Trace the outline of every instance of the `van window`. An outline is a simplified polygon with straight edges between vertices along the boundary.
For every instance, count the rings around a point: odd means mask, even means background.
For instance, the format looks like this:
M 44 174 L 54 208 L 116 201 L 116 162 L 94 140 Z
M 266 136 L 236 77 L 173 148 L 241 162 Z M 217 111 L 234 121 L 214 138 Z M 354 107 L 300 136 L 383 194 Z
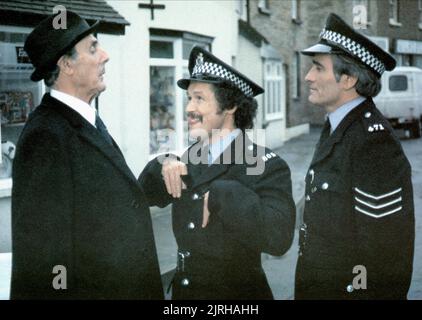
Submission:
M 405 75 L 394 75 L 396 76 L 391 76 L 389 79 L 389 90 L 392 91 L 406 91 L 408 87 L 407 78 Z

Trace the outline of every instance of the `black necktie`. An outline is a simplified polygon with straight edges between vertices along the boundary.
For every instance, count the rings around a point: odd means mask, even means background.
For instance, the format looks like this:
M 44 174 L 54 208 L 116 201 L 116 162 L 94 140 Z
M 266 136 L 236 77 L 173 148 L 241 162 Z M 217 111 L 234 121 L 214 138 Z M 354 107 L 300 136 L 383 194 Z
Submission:
M 113 146 L 113 143 L 111 138 L 106 127 L 100 117 L 96 114 L 95 124 L 97 129 L 104 138 L 109 144 Z
M 321 134 L 319 142 L 319 148 L 325 141 L 330 135 L 331 127 L 330 122 L 328 116 L 324 124 Z

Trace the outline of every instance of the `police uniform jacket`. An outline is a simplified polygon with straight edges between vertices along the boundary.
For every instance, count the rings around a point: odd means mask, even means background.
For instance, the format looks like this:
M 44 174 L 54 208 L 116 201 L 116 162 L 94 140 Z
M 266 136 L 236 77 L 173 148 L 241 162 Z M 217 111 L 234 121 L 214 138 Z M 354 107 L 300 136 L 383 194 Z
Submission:
M 410 285 L 412 271 L 414 236 L 414 209 L 411 179 L 411 168 L 399 142 L 389 124 L 369 98 L 351 111 L 328 138 L 318 144 L 306 178 L 306 187 L 304 221 L 300 234 L 300 250 L 296 272 L 296 281 L 295 294 L 296 299 L 405 299 Z
M 150 205 L 164 206 L 173 201 L 172 213 L 173 229 L 178 244 L 178 267 L 173 282 L 173 299 L 272 299 L 273 297 L 261 264 L 261 253 L 266 252 L 273 255 L 282 255 L 290 248 L 293 238 L 295 219 L 295 206 L 292 197 L 290 171 L 286 163 L 271 150 L 256 146 L 247 138 L 243 144 L 243 134 L 239 135 L 223 153 L 219 158 L 232 154 L 226 164 L 195 164 L 188 157 L 187 165 L 188 175 L 183 178 L 188 188 L 183 190 L 181 198 L 174 200 L 167 194 L 161 174 L 161 165 L 157 159 L 150 162 L 139 178 L 146 191 Z M 205 228 L 201 227 L 203 215 L 203 195 L 209 190 L 208 206 L 210 213 L 209 223 Z M 247 164 L 245 155 L 256 152 L 259 147 L 261 155 L 255 163 Z M 263 172 L 258 175 L 248 175 L 246 168 L 264 166 Z M 187 150 L 194 153 L 193 148 L 198 148 L 198 156 L 203 151 L 195 144 Z M 241 152 L 234 152 L 235 145 L 241 140 Z M 185 154 L 182 159 L 187 159 Z
M 12 210 L 12 270 L 11 299 L 163 299 L 163 293 L 148 204 L 141 187 L 131 172 L 117 146 L 109 144 L 100 134 L 97 129 L 71 108 L 46 93 L 41 103 L 30 116 L 19 140 L 13 171 Z M 66 267 L 66 275 L 61 267 L 54 269 L 55 265 Z M 54 286 L 52 280 L 60 275 Z

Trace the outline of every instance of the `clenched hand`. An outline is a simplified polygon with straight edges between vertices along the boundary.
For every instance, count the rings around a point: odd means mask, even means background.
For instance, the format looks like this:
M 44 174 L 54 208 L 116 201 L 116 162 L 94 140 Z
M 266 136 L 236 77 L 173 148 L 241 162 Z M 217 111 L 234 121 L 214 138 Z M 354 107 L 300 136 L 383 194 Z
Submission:
M 181 198 L 181 189 L 186 189 L 186 185 L 183 182 L 181 178 L 182 175 L 187 175 L 187 168 L 186 164 L 180 161 L 173 159 L 167 159 L 163 161 L 162 170 L 162 175 L 165 182 L 165 187 L 166 185 L 167 192 L 175 198 Z

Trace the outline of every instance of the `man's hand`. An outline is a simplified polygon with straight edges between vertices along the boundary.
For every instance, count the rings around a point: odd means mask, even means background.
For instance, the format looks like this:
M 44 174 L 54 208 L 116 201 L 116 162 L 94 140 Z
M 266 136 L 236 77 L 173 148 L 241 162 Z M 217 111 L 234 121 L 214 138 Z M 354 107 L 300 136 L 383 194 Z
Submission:
M 205 228 L 207 225 L 209 221 L 210 211 L 209 213 L 208 207 L 208 203 L 209 191 L 205 193 L 204 198 L 203 213 L 203 217 L 202 228 Z
M 186 185 L 183 182 L 181 178 L 182 175 L 187 175 L 187 166 L 183 162 L 173 159 L 167 159 L 163 161 L 162 170 L 162 175 L 166 186 L 167 192 L 175 198 L 181 198 L 181 189 L 186 189 Z

